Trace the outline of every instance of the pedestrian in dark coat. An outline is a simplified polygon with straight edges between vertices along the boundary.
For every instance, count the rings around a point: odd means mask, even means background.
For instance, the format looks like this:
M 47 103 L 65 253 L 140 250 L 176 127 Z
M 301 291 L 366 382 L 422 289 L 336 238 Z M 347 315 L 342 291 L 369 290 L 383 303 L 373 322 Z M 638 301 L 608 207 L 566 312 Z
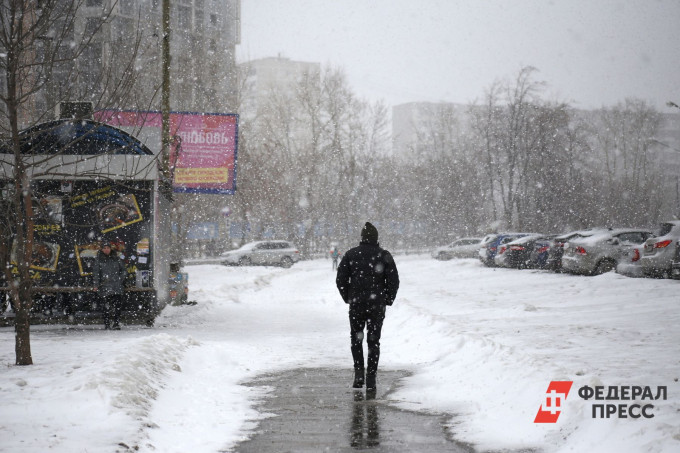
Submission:
M 104 308 L 103 313 L 105 329 L 112 328 L 116 330 L 120 330 L 120 316 L 122 308 L 124 289 L 124 285 L 127 274 L 124 264 L 116 252 L 112 250 L 110 242 L 104 242 L 96 258 L 93 269 L 93 283 L 94 289 L 100 296 L 103 302 Z
M 380 353 L 380 338 L 386 307 L 392 305 L 396 297 L 399 286 L 399 278 L 396 265 L 390 252 L 381 248 L 378 242 L 378 230 L 368 221 L 361 231 L 361 242 L 358 246 L 347 251 L 343 257 L 338 268 L 336 284 L 342 298 L 349 306 L 349 314 L 351 337 L 351 350 L 353 358 L 355 374 L 353 388 L 361 388 L 365 381 L 367 389 L 376 389 L 376 376 Z M 364 329 L 366 327 L 368 355 L 366 366 L 364 364 L 363 345 Z

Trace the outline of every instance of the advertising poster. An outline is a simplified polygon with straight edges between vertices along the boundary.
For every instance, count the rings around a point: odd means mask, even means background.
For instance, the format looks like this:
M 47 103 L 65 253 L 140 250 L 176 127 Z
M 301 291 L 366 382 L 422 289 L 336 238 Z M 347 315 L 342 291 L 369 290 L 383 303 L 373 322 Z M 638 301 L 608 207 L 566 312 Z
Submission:
M 32 185 L 35 195 L 33 202 L 35 215 L 33 253 L 31 259 L 31 277 L 37 286 L 83 287 L 89 285 L 93 264 L 103 241 L 110 242 L 123 259 L 133 281 L 134 274 L 145 271 L 147 275 L 151 272 L 150 248 L 152 188 L 151 182 L 126 182 L 122 184 L 112 182 L 72 181 L 67 184 L 57 180 L 35 180 Z M 16 273 L 17 248 L 13 240 L 10 257 Z M 0 274 L 0 287 L 4 281 Z
M 238 114 L 210 114 L 191 112 L 170 112 L 170 133 L 171 137 L 170 156 L 170 165 L 173 178 L 173 188 L 175 192 L 192 193 L 233 194 L 236 189 L 236 177 Z M 155 150 L 160 149 L 160 129 L 162 124 L 160 112 L 123 111 L 101 111 L 94 114 L 97 120 L 123 129 L 132 128 L 134 132 L 146 145 Z

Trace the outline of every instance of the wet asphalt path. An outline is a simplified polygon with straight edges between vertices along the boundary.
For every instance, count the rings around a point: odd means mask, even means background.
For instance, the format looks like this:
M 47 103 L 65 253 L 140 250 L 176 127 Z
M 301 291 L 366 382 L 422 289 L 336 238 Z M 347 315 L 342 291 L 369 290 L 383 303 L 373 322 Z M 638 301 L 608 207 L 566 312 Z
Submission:
M 260 411 L 275 415 L 261 421 L 251 439 L 237 445 L 230 451 L 235 453 L 296 452 L 349 452 L 357 450 L 368 450 L 376 452 L 474 452 L 469 446 L 454 442 L 449 431 L 445 426 L 446 416 L 425 414 L 400 410 L 389 404 L 389 396 L 399 385 L 398 381 L 408 373 L 397 371 L 379 371 L 377 391 L 375 395 L 351 388 L 352 371 L 324 368 L 320 369 L 302 369 L 264 376 L 249 384 L 255 386 L 270 386 L 274 389 L 259 407 Z

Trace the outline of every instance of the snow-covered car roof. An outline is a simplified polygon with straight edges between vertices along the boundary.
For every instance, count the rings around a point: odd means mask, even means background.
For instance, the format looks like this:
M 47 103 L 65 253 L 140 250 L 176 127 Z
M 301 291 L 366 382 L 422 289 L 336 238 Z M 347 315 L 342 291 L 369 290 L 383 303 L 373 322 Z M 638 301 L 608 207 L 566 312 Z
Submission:
M 544 235 L 538 234 L 529 234 L 528 236 L 524 236 L 520 238 L 514 240 L 509 243 L 510 244 L 521 244 L 544 237 Z
M 645 229 L 625 228 L 618 228 L 620 229 L 615 229 L 599 231 L 592 235 L 591 236 L 575 238 L 569 241 L 571 242 L 581 244 L 594 244 L 620 234 L 626 233 L 630 233 L 643 232 L 651 233 L 651 231 Z
M 604 228 L 591 228 L 593 229 L 588 229 L 572 231 L 556 236 L 555 240 L 569 239 L 568 238 L 574 235 L 585 236 L 592 236 L 592 235 L 609 231 Z

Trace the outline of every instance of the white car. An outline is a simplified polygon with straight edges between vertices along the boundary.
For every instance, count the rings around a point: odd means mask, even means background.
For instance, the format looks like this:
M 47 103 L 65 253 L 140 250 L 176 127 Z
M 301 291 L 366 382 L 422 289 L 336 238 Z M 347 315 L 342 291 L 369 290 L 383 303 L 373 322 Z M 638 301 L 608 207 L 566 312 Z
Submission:
M 658 236 L 647 240 L 644 245 L 644 249 L 640 260 L 642 269 L 645 276 L 670 278 L 672 273 L 672 262 L 675 255 L 677 245 L 680 241 L 680 220 L 666 221 L 661 224 L 658 232 Z
M 480 246 L 481 238 L 461 238 L 445 246 L 437 248 L 432 252 L 431 256 L 436 259 L 441 260 L 449 260 L 453 258 L 473 258 L 477 257 Z
M 259 241 L 248 243 L 237 249 L 225 252 L 221 256 L 223 265 L 276 265 L 284 267 L 290 267 L 296 262 L 300 261 L 300 253 L 294 245 L 288 241 L 276 240 L 271 240 L 267 241 Z

